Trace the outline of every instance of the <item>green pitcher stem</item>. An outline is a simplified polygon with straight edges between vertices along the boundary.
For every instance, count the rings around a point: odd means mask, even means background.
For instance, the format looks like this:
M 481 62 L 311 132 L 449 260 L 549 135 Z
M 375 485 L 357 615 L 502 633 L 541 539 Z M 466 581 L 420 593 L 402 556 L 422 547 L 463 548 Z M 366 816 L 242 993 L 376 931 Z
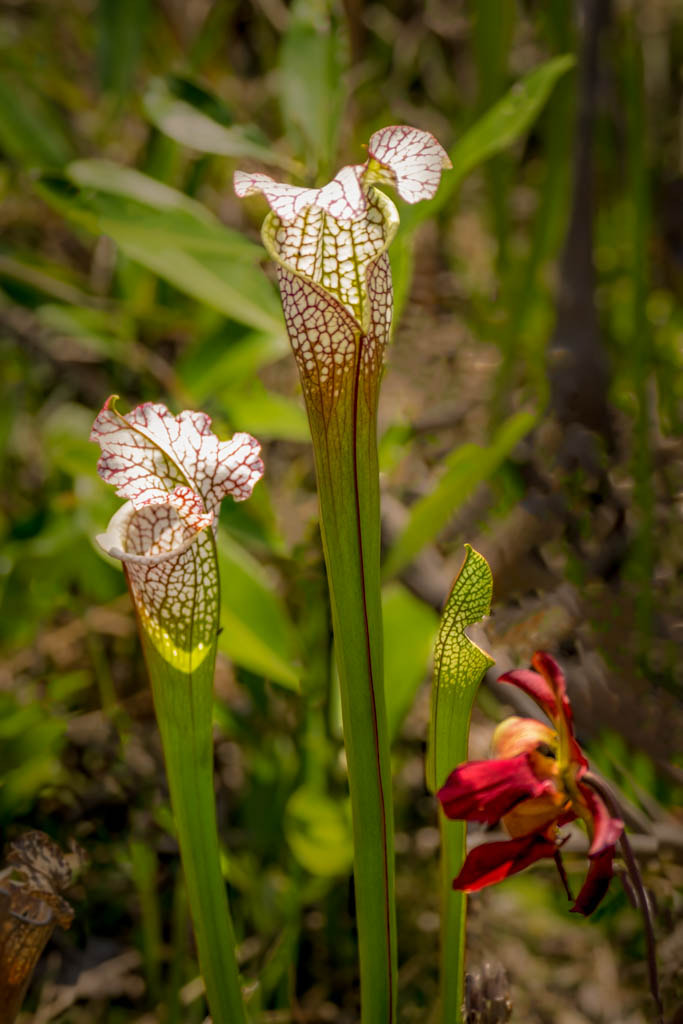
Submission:
M 441 1011 L 440 1020 L 445 1024 L 455 1024 L 461 1019 L 464 996 L 464 971 L 466 928 L 466 894 L 453 889 L 452 882 L 462 867 L 466 850 L 466 827 L 464 823 L 449 821 L 440 810 L 442 844 L 441 867 L 442 909 L 440 963 L 440 993 Z
M 339 402 L 326 424 L 309 407 L 319 490 L 323 543 L 329 584 L 339 677 L 354 835 L 354 875 L 361 978 L 361 1019 L 364 1024 L 380 1024 L 395 1021 L 397 965 L 394 878 L 393 823 L 389 742 L 387 732 L 383 672 L 381 600 L 379 577 L 380 543 L 379 490 L 375 410 L 368 407 L 366 397 L 355 394 L 353 403 Z M 353 418 L 352 431 L 347 419 Z
M 469 639 L 465 630 L 489 613 L 492 593 L 492 575 L 486 560 L 466 543 L 466 555 L 445 606 L 434 653 L 435 673 L 426 766 L 427 786 L 435 795 L 455 766 L 466 760 L 471 712 L 477 687 L 493 660 Z M 460 873 L 466 854 L 466 824 L 448 819 L 440 807 L 439 816 L 441 835 L 441 928 L 439 1020 L 444 1024 L 455 1024 L 462 1019 L 467 903 L 465 894 L 452 888 L 453 879 Z
M 143 633 L 146 658 L 151 679 L 156 713 L 161 735 L 172 808 L 177 827 L 180 852 L 196 939 L 200 969 L 205 982 L 207 998 L 214 1024 L 247 1024 L 235 952 L 235 937 L 229 910 L 225 883 L 221 871 L 216 822 L 213 770 L 212 714 L 214 657 L 209 655 L 194 673 L 186 674 L 177 671 L 161 659 Z

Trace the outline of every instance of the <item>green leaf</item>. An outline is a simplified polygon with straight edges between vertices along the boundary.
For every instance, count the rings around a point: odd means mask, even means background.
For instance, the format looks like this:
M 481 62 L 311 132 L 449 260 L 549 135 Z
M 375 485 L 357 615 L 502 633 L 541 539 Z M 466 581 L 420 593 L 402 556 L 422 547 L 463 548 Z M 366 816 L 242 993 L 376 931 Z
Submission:
M 299 864 L 312 874 L 324 877 L 331 877 L 348 874 L 353 861 L 353 842 L 348 801 L 335 800 L 313 787 L 303 786 L 296 790 L 290 798 L 286 807 L 284 829 L 288 845 Z
M 253 382 L 250 387 L 239 389 L 231 388 L 221 396 L 223 407 L 234 429 L 248 431 L 265 440 L 285 440 L 299 442 L 309 442 L 309 430 L 307 416 L 300 402 L 268 390 L 258 380 Z
M 289 689 L 299 691 L 299 681 L 296 657 L 297 642 L 294 628 L 263 567 L 222 529 L 218 541 L 218 560 L 221 585 L 221 600 L 219 648 L 236 663 Z
M 96 21 L 98 32 L 97 61 L 100 81 L 104 89 L 115 94 L 120 101 L 132 90 L 149 19 L 149 0 L 98 0 Z
M 242 125 L 224 125 L 190 103 L 174 95 L 164 80 L 154 78 L 149 85 L 143 99 L 144 110 L 150 121 L 163 133 L 177 142 L 200 152 L 232 157 L 254 159 L 263 164 L 279 167 L 293 174 L 302 173 L 301 165 L 278 153 L 269 145 L 255 141 L 249 136 L 250 129 Z
M 433 199 L 401 210 L 403 229 L 391 251 L 391 260 L 395 297 L 395 307 L 398 312 L 405 301 L 412 276 L 412 233 L 421 223 L 437 214 L 453 195 L 466 175 L 477 166 L 508 147 L 524 134 L 537 118 L 558 79 L 574 65 L 574 56 L 568 54 L 555 57 L 532 71 L 509 89 L 507 93 L 467 130 L 448 152 L 454 168 L 444 174 L 438 193 Z
M 269 333 L 283 334 L 283 324 L 275 293 L 257 264 L 262 251 L 238 233 L 221 225 L 205 207 L 173 189 L 137 171 L 106 161 L 75 161 L 66 168 L 68 182 L 53 177 L 42 179 L 38 186 L 41 195 L 67 217 L 94 234 L 106 234 L 115 241 L 123 253 L 184 292 L 238 322 Z
M 391 741 L 395 740 L 402 722 L 411 707 L 418 689 L 426 677 L 439 618 L 435 611 L 400 584 L 392 583 L 383 589 L 383 607 L 385 682 L 388 732 Z
M 56 111 L 37 93 L 29 89 L 24 82 L 19 82 L 0 72 L 0 108 L 2 112 L 0 119 L 0 147 L 7 155 L 31 167 L 60 168 L 72 157 L 71 146 L 67 139 Z
M 47 262 L 35 263 L 28 263 L 0 254 L 0 279 L 7 278 L 17 282 L 31 290 L 51 297 L 63 303 L 86 306 L 92 300 L 89 295 L 70 283 L 69 276 L 75 279 L 75 275 L 67 275 L 63 266 Z
M 78 186 L 106 194 L 125 198 L 145 204 L 157 211 L 184 211 L 194 219 L 213 226 L 218 226 L 219 222 L 205 206 L 181 192 L 133 168 L 127 167 L 105 159 L 92 158 L 71 162 L 66 170 L 69 180 Z
M 340 26 L 334 23 L 331 3 L 327 0 L 296 0 L 290 10 L 289 26 L 282 42 L 279 64 L 279 92 L 282 111 L 288 133 L 304 152 L 315 170 L 324 175 L 328 173 L 335 150 L 345 93 L 344 68 L 343 57 L 345 48 Z
M 445 607 L 434 652 L 434 677 L 426 767 L 427 786 L 433 793 L 444 783 L 451 770 L 467 759 L 468 735 L 472 706 L 478 685 L 494 660 L 467 637 L 465 630 L 489 613 L 493 584 L 491 572 L 486 559 L 466 544 L 466 556 Z M 441 1008 L 443 1021 L 459 1019 L 463 995 L 466 897 L 463 893 L 452 891 L 452 880 L 460 870 L 464 859 L 466 830 L 464 821 L 448 821 L 441 811 L 439 817 L 442 836 L 441 868 L 442 876 Z
M 444 177 L 442 186 L 434 199 L 415 208 L 420 221 L 425 220 L 443 207 L 463 179 L 472 169 L 508 147 L 523 135 L 535 121 L 546 102 L 557 80 L 574 66 L 575 60 L 574 55 L 566 54 L 555 57 L 529 73 L 509 89 L 507 93 L 486 112 L 454 145 L 449 152 L 453 167 Z
M 276 335 L 260 332 L 247 332 L 236 338 L 230 330 L 221 329 L 205 337 L 186 350 L 176 364 L 176 370 L 179 378 L 199 405 L 203 405 L 217 395 L 227 395 L 241 390 L 246 383 L 251 383 L 260 369 L 277 361 L 290 354 L 290 346 L 284 334 Z M 252 426 L 249 430 L 258 435 L 258 430 Z
M 412 506 L 407 524 L 388 555 L 384 569 L 385 578 L 395 575 L 409 563 L 424 546 L 434 540 L 456 511 L 471 495 L 476 487 L 492 475 L 517 444 L 530 430 L 536 419 L 535 414 L 521 412 L 513 416 L 500 427 L 490 445 L 485 448 L 475 444 L 466 444 L 455 450 L 446 461 L 446 471 L 432 491 L 419 500 Z
M 66 733 L 67 721 L 55 713 L 55 708 L 44 707 L 38 696 L 27 691 L 22 696 L 23 703 L 19 703 L 13 693 L 6 692 L 0 693 L 0 825 L 4 827 L 17 817 L 30 809 L 42 788 L 54 783 L 60 770 L 59 755 Z

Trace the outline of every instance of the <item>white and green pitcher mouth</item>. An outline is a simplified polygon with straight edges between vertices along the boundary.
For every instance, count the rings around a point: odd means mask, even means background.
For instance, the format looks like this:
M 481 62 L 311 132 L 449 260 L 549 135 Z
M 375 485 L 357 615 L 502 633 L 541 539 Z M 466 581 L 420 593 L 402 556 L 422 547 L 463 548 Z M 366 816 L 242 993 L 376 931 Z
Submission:
M 371 186 L 367 191 L 365 211 L 360 218 L 353 220 L 337 220 L 329 212 L 314 205 L 308 206 L 295 221 L 286 222 L 273 210 L 267 215 L 262 228 L 263 245 L 275 263 L 291 273 L 319 286 L 329 295 L 338 301 L 354 319 L 361 333 L 366 334 L 372 329 L 372 300 L 368 285 L 368 276 L 373 266 L 388 249 L 396 234 L 399 224 L 399 215 L 394 203 L 380 191 Z
M 116 486 L 118 495 L 130 499 L 114 514 L 105 533 L 96 538 L 101 547 L 123 564 L 143 635 L 173 668 L 186 673 L 194 671 L 215 647 L 219 616 L 219 582 L 214 532 L 221 501 L 227 494 L 239 501 L 246 499 L 263 473 L 259 443 L 248 434 L 239 433 L 223 443 L 211 432 L 209 416 L 188 410 L 175 417 L 161 404 L 145 403 L 124 416 L 115 409 L 115 395 L 106 402 L 93 427 L 91 439 L 99 443 L 103 452 L 97 467 L 102 478 Z

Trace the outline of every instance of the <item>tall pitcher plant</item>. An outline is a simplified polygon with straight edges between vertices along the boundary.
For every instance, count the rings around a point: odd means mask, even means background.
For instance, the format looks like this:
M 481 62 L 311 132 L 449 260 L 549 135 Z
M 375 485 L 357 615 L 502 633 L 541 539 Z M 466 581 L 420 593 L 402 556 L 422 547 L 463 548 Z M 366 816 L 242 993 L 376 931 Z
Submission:
M 375 186 L 389 183 L 409 204 L 435 196 L 443 169 L 451 166 L 447 154 L 431 134 L 406 126 L 391 126 L 374 133 L 368 144 L 368 160 L 362 165 L 345 166 L 324 188 L 309 189 L 278 182 L 263 174 L 235 173 L 235 190 L 240 197 L 262 192 L 271 209 L 262 227 L 263 242 L 276 267 L 286 325 L 298 367 L 311 430 L 320 503 L 321 527 L 331 600 L 354 831 L 354 869 L 361 980 L 362 1021 L 368 1024 L 394 1021 L 396 1010 L 396 941 L 392 797 L 383 680 L 380 574 L 379 488 L 376 431 L 378 396 L 384 353 L 391 327 L 393 304 L 388 248 L 400 223 L 395 205 Z
M 175 417 L 161 404 L 145 403 L 124 416 L 117 411 L 114 396 L 107 401 L 93 424 L 91 439 L 102 447 L 97 472 L 128 501 L 116 512 L 98 543 L 111 556 L 121 560 L 133 602 L 152 688 L 201 968 L 214 1024 L 239 1024 L 246 1021 L 235 954 L 235 940 L 219 858 L 213 784 L 212 699 L 219 615 L 219 585 L 215 535 L 220 503 L 227 495 L 238 501 L 248 498 L 263 472 L 258 441 L 242 432 L 223 443 L 210 431 L 211 420 L 205 413 L 186 411 Z

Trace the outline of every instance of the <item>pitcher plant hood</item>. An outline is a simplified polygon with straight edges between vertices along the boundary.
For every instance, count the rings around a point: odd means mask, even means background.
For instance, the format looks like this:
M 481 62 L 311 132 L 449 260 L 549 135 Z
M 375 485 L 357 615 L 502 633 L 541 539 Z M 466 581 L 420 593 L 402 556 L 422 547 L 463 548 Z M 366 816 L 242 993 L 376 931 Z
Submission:
M 593 911 L 603 897 L 613 873 L 612 864 L 615 846 L 623 830 L 623 822 L 612 816 L 601 798 L 592 788 L 581 781 L 589 766 L 574 735 L 572 713 L 562 672 L 552 656 L 538 651 L 531 662 L 535 670 L 518 670 L 504 674 L 498 681 L 515 685 L 531 696 L 552 721 L 554 728 L 533 719 L 510 717 L 499 724 L 493 737 L 494 760 L 466 762 L 452 772 L 437 795 L 448 818 L 494 824 L 500 820 L 511 838 L 502 842 L 482 843 L 470 852 L 452 887 L 471 893 L 499 881 L 544 857 L 554 857 L 565 883 L 560 853 L 559 827 L 578 818 L 584 823 L 590 837 L 588 875 L 571 910 L 587 915 Z
M 185 411 L 175 417 L 162 404 L 144 403 L 125 415 L 119 413 L 112 395 L 96 418 L 90 438 L 101 446 L 98 474 L 117 488 L 116 494 L 128 500 L 113 516 L 105 533 L 97 537 L 98 544 L 110 555 L 122 561 L 142 629 L 164 658 L 181 671 L 191 671 L 213 647 L 218 623 L 219 593 L 214 536 L 221 500 L 228 495 L 239 501 L 247 499 L 263 473 L 259 444 L 250 434 L 238 433 L 223 443 L 210 431 L 211 419 L 203 412 Z
M 446 152 L 431 134 L 408 126 L 389 126 L 373 134 L 368 144 L 368 159 L 364 164 L 344 166 L 331 182 L 316 190 L 278 182 L 263 173 L 235 172 L 234 185 L 239 197 L 261 192 L 272 209 L 261 228 L 265 248 L 275 262 L 288 333 L 297 360 L 306 397 L 322 413 L 344 393 L 348 370 L 355 370 L 361 359 L 360 373 L 367 381 L 377 382 L 392 319 L 393 302 L 387 249 L 397 230 L 399 219 L 395 206 L 375 185 L 390 183 L 409 204 L 434 196 L 443 169 L 452 166 Z

